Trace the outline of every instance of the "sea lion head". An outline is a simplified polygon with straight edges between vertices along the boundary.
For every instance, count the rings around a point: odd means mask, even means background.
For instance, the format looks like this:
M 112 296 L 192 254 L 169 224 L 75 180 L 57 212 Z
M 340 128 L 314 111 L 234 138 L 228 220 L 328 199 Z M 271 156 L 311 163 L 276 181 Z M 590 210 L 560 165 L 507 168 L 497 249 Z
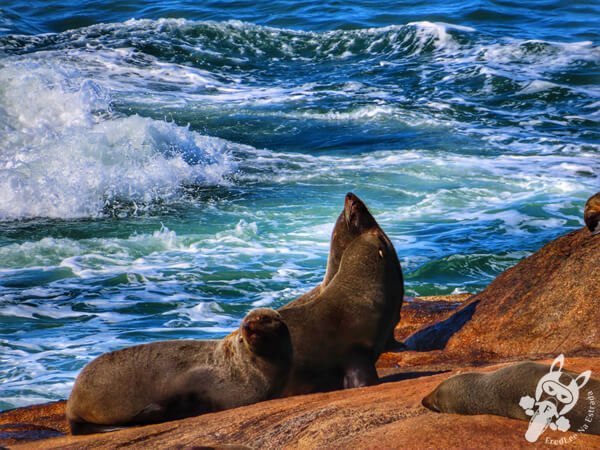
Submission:
M 344 207 L 337 220 L 332 233 L 330 249 L 327 265 L 326 274 L 322 283 L 323 288 L 327 285 L 335 275 L 339 269 L 340 261 L 344 252 L 350 243 L 357 237 L 367 230 L 374 228 L 379 228 L 379 226 L 374 218 L 371 214 L 363 201 L 353 193 L 350 192 L 345 195 Z
M 437 394 L 440 386 L 438 386 L 435 390 L 431 392 L 426 396 L 422 399 L 421 404 L 426 408 L 432 411 L 437 412 L 442 412 L 441 408 L 438 405 L 438 401 Z
M 377 222 L 371 214 L 363 201 L 353 193 L 350 192 L 346 194 L 343 213 L 344 219 L 348 230 L 353 234 L 358 235 L 365 231 L 378 226 Z
M 291 354 L 292 350 L 290 334 L 287 326 L 278 312 L 269 308 L 259 308 L 249 312 L 243 320 L 240 327 L 242 337 L 247 347 L 252 353 L 265 358 L 276 358 L 291 359 Z
M 483 375 L 478 373 L 466 373 L 453 376 L 439 384 L 432 392 L 422 399 L 422 405 L 427 408 L 435 412 L 466 414 L 470 413 L 472 408 L 469 402 L 476 402 L 477 398 L 471 391 L 474 391 L 473 386 Z
M 588 229 L 594 234 L 600 233 L 600 191 L 589 198 L 586 203 L 584 211 L 584 221 Z

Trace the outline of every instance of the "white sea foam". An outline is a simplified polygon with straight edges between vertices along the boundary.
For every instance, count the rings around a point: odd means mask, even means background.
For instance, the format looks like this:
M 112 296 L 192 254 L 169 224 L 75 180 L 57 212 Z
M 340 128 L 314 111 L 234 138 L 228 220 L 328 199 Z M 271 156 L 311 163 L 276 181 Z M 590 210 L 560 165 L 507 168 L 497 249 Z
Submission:
M 455 50 L 460 46 L 456 41 L 448 32 L 449 29 L 465 32 L 474 32 L 475 30 L 469 27 L 449 24 L 440 22 L 434 23 L 427 21 L 421 21 L 419 22 L 412 22 L 407 25 L 414 27 L 418 43 L 415 50 L 416 53 L 421 52 L 426 45 L 432 43 L 436 49 Z
M 112 117 L 107 92 L 97 83 L 53 64 L 17 60 L 5 63 L 0 70 L 0 131 L 3 135 L 0 145 L 0 218 L 52 217 L 69 218 L 101 215 L 106 207 L 115 202 L 125 202 L 134 208 L 146 206 L 158 200 L 163 201 L 178 200 L 183 184 L 225 184 L 224 176 L 237 167 L 229 152 L 230 144 L 223 140 L 207 137 L 171 123 L 136 116 Z
M 420 127 L 424 126 L 437 127 L 443 126 L 450 127 L 454 122 L 450 120 L 442 120 L 421 112 L 412 110 L 408 107 L 402 107 L 387 105 L 370 105 L 352 109 L 348 111 L 330 111 L 322 113 L 314 112 L 307 112 L 285 113 L 280 115 L 291 118 L 306 118 L 325 121 L 355 121 L 359 122 L 378 121 L 396 121 L 408 126 L 415 127 Z
M 487 45 L 478 49 L 479 57 L 483 58 L 491 63 L 505 65 L 518 63 L 518 68 L 523 71 L 542 70 L 556 71 L 571 64 L 576 61 L 598 61 L 600 57 L 600 48 L 596 46 L 590 41 L 585 41 L 568 43 L 533 40 L 523 40 L 508 39 L 504 42 Z
M 59 239 L 47 237 L 37 241 L 30 241 L 0 246 L 0 269 L 13 268 L 39 267 L 50 266 L 54 265 L 62 259 L 76 255 L 81 252 L 81 246 L 79 242 L 68 239 Z
M 494 136 L 499 131 L 472 126 L 472 118 L 457 119 L 455 104 L 465 104 L 484 113 L 507 113 L 487 109 L 477 101 L 468 101 L 456 94 L 452 100 L 434 98 L 416 102 L 399 89 L 379 88 L 362 83 L 351 83 L 334 87 L 315 81 L 295 83 L 294 79 L 262 80 L 262 75 L 254 70 L 234 69 L 239 64 L 274 65 L 275 69 L 286 60 L 304 60 L 313 63 L 355 55 L 365 60 L 392 65 L 403 65 L 407 57 L 433 52 L 419 72 L 422 83 L 437 83 L 439 64 L 443 65 L 445 74 L 441 81 L 468 84 L 470 79 L 484 74 L 485 82 L 480 93 L 496 94 L 496 89 L 506 89 L 505 83 L 495 83 L 499 78 L 512 80 L 519 95 L 534 95 L 556 88 L 581 95 L 600 95 L 600 91 L 594 86 L 570 86 L 548 81 L 548 75 L 582 63 L 600 61 L 600 48 L 589 42 L 566 43 L 505 38 L 492 41 L 472 28 L 447 23 L 419 22 L 376 28 L 331 31 L 320 33 L 264 27 L 238 21 L 222 22 L 198 22 L 179 19 L 144 20 L 113 24 L 102 24 L 63 33 L 55 38 L 59 43 L 85 40 L 95 50 L 61 49 L 30 54 L 24 59 L 42 64 L 43 58 L 54 61 L 66 74 L 59 84 L 73 77 L 72 71 L 80 72 L 76 80 L 87 80 L 87 85 L 80 88 L 97 103 L 107 103 L 111 93 L 129 102 L 154 108 L 203 109 L 215 115 L 238 107 L 265 108 L 255 112 L 257 116 L 276 116 L 331 121 L 399 121 L 410 126 L 442 126 L 470 134 L 485 134 L 484 139 L 496 146 Z M 152 42 L 168 51 L 170 41 L 181 47 L 191 60 L 180 63 L 147 54 L 134 47 L 124 36 Z M 186 173 L 186 167 L 172 167 L 164 186 L 157 186 L 158 192 L 150 194 L 151 198 L 173 196 L 174 179 L 185 183 L 199 175 Z M 339 99 L 350 99 L 361 106 L 333 108 L 325 111 L 293 107 L 317 104 L 323 96 Z M 98 118 L 89 114 L 89 100 L 77 107 L 83 95 L 76 94 L 67 104 L 76 106 L 65 116 L 84 122 Z M 26 110 L 33 111 L 35 122 L 63 120 L 64 110 L 42 109 L 33 104 Z M 527 147 L 519 142 L 520 129 L 507 130 L 508 134 L 502 145 L 513 150 Z M 219 59 L 221 63 L 207 68 L 195 67 L 200 55 Z M 31 37 L 31 46 L 42 45 L 43 37 Z M 54 89 L 57 97 L 71 93 L 64 89 Z M 155 184 L 155 180 L 139 180 L 143 186 Z M 219 165 L 226 174 L 232 170 L 224 163 Z M 592 112 L 581 119 L 594 120 L 596 113 Z M 551 119 L 543 116 L 539 124 L 551 123 Z M 31 91 L 34 100 L 38 93 L 34 87 Z M 98 105 L 102 112 L 107 106 Z
M 522 94 L 535 94 L 559 87 L 557 84 L 542 80 L 534 80 L 527 83 L 525 87 L 519 92 Z
M 599 60 L 598 47 L 586 42 L 568 44 L 489 37 L 472 29 L 447 24 L 420 22 L 383 28 L 316 33 L 268 28 L 238 22 L 208 23 L 166 19 L 99 25 L 50 36 L 18 37 L 31 51 L 37 45 L 46 50 L 4 58 L 0 70 L 0 218 L 99 216 L 117 202 L 130 204 L 129 214 L 156 202 L 180 202 L 182 184 L 239 184 L 245 200 L 223 198 L 201 204 L 203 224 L 180 233 L 163 226 L 122 237 L 72 238 L 29 238 L 0 247 L 0 313 L 12 327 L 31 328 L 26 344 L 18 339 L 0 342 L 0 380 L 4 394 L 0 405 L 18 405 L 66 397 L 77 369 L 98 353 L 152 339 L 215 336 L 237 328 L 241 308 L 278 305 L 303 293 L 322 278 L 335 211 L 328 202 L 341 190 L 357 188 L 395 244 L 407 275 L 427 264 L 447 263 L 450 276 L 485 280 L 527 254 L 525 250 L 490 259 L 491 253 L 454 254 L 459 250 L 471 251 L 472 233 L 495 252 L 581 224 L 580 209 L 589 192 L 596 192 L 600 175 L 597 145 L 522 131 L 545 124 L 563 127 L 571 121 L 597 120 L 597 87 L 560 84 L 557 73 Z M 112 101 L 122 110 L 181 112 L 184 118 L 191 111 L 227 119 L 231 110 L 269 121 L 283 119 L 380 124 L 397 121 L 410 126 L 447 127 L 449 134 L 474 134 L 495 151 L 476 155 L 405 148 L 343 156 L 299 154 L 249 148 L 201 135 L 174 123 L 113 112 Z M 478 99 L 551 93 L 577 93 L 589 114 L 538 114 L 501 107 Z M 275 190 L 298 185 L 325 201 L 284 197 L 284 207 L 252 192 L 255 187 Z M 415 93 L 383 74 L 408 64 L 418 63 Z M 378 72 L 362 81 L 331 81 L 347 78 L 346 63 L 359 70 Z M 307 64 L 313 74 L 298 79 L 283 70 L 290 62 Z M 154 56 L 132 46 L 139 41 L 155 44 Z M 465 289 L 425 280 L 437 289 Z M 319 77 L 320 63 L 337 72 Z M 406 284 L 410 293 L 420 281 L 413 279 Z M 420 93 L 422 85 L 434 89 L 431 95 Z M 487 120 L 496 113 L 503 120 Z
M 600 175 L 600 164 L 595 153 L 572 155 L 527 155 L 474 156 L 415 150 L 399 152 L 383 151 L 349 157 L 338 157 L 299 155 L 280 153 L 260 153 L 264 174 L 260 169 L 251 174 L 238 174 L 246 181 L 268 177 L 270 181 L 286 185 L 298 181 L 317 185 L 333 183 L 337 180 L 350 180 L 354 177 L 370 174 L 369 188 L 380 189 L 388 193 L 396 192 L 410 201 L 394 210 L 383 211 L 378 217 L 381 223 L 410 223 L 422 220 L 431 221 L 433 217 L 464 223 L 495 222 L 509 234 L 530 233 L 528 227 L 548 228 L 553 225 L 564 225 L 564 219 L 557 217 L 555 222 L 541 220 L 518 211 L 518 205 L 536 202 L 542 196 L 556 198 L 559 202 L 567 196 L 578 196 L 597 189 L 597 180 Z M 409 239 L 411 247 L 415 248 L 426 243 L 411 241 L 409 235 L 396 238 Z M 318 228 L 323 236 L 327 236 L 327 228 Z M 299 242 L 303 235 L 293 235 Z M 293 169 L 300 163 L 302 170 Z M 274 166 L 278 175 L 273 178 Z

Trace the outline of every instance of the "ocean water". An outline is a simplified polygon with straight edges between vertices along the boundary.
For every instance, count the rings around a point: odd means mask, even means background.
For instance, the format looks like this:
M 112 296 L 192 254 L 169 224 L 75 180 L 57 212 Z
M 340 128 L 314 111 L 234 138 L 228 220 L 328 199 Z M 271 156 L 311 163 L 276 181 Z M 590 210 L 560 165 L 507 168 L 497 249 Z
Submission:
M 455 2 L 305 1 L 96 1 L 92 2 L 15 0 L 0 3 L 0 410 L 67 397 L 78 370 L 98 354 L 128 345 L 172 338 L 218 338 L 235 329 L 246 312 L 256 306 L 278 307 L 317 284 L 324 274 L 330 232 L 348 190 L 363 197 L 396 246 L 404 271 L 409 296 L 480 291 L 497 275 L 550 240 L 582 225 L 584 200 L 600 188 L 600 4 L 596 1 L 468 1 Z

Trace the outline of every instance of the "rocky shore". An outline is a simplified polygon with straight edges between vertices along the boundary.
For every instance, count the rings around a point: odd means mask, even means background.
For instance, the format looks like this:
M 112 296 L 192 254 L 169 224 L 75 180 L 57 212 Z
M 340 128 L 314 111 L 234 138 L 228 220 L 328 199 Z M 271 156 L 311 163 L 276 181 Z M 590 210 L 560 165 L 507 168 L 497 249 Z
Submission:
M 600 371 L 600 235 L 592 236 L 586 228 L 560 237 L 496 278 L 483 292 L 475 295 L 407 299 L 403 307 L 401 321 L 395 331 L 396 337 L 404 346 L 382 355 L 378 363 L 382 384 L 372 387 L 285 398 L 183 420 L 89 436 L 69 436 L 64 416 L 64 402 L 21 408 L 0 414 L 0 444 L 12 448 L 75 448 L 80 449 L 125 447 L 142 448 L 421 448 L 556 448 L 564 443 L 570 448 L 600 448 L 600 436 L 547 430 L 536 444 L 531 444 L 524 439 L 528 422 L 488 415 L 468 416 L 434 413 L 421 406 L 421 399 L 452 374 L 469 370 L 488 371 L 516 361 L 531 359 L 548 363 L 561 352 L 566 355 L 566 369 L 574 371 L 592 370 L 592 377 L 599 378 Z M 600 420 L 600 411 L 594 419 Z

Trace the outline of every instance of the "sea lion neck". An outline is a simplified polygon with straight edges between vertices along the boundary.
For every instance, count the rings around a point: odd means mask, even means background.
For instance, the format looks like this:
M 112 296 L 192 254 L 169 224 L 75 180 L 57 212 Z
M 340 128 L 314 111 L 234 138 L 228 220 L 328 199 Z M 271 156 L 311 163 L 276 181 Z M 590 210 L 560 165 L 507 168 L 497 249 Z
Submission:
M 366 231 L 373 229 L 379 229 L 379 226 L 362 200 L 354 194 L 350 192 L 345 196 L 344 207 L 337 219 L 332 233 L 330 249 L 325 276 L 321 284 L 322 288 L 326 287 L 331 281 L 339 269 L 341 259 L 346 249 L 351 243 L 356 238 Z

